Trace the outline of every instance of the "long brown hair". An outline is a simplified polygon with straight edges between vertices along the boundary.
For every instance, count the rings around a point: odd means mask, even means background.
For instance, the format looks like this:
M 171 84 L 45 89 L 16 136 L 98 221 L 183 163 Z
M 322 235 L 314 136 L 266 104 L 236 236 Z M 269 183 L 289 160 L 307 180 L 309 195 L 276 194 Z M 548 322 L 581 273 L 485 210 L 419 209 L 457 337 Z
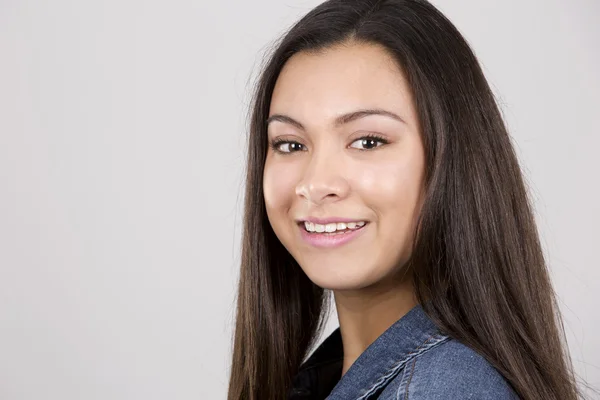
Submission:
M 250 115 L 241 267 L 237 297 L 237 307 L 228 400 L 280 400 L 286 398 L 294 375 L 315 344 L 331 305 L 327 291 L 313 284 L 276 237 L 267 219 L 262 189 L 267 143 L 266 119 L 275 82 L 285 62 L 298 51 L 314 52 L 348 40 L 383 45 L 401 66 L 411 87 L 426 153 L 425 198 L 416 231 L 410 267 L 413 271 L 417 298 L 426 312 L 443 331 L 483 355 L 506 379 L 522 399 L 573 400 L 580 396 L 564 336 L 564 330 L 539 239 L 530 201 L 515 152 L 497 104 L 474 53 L 454 25 L 432 5 L 423 0 L 329 0 L 317 6 L 293 26 L 280 40 L 264 66 L 255 88 Z

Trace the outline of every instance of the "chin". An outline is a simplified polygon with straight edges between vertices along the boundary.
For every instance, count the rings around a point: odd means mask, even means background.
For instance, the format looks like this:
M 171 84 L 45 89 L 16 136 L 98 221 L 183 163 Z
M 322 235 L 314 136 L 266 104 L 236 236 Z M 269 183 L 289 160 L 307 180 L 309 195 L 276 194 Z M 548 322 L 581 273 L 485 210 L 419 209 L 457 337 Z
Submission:
M 373 279 L 363 272 L 359 273 L 354 272 L 349 268 L 345 270 L 336 270 L 324 268 L 321 265 L 316 268 L 303 269 L 311 281 L 316 285 L 324 289 L 337 291 L 338 290 L 358 290 L 373 284 Z

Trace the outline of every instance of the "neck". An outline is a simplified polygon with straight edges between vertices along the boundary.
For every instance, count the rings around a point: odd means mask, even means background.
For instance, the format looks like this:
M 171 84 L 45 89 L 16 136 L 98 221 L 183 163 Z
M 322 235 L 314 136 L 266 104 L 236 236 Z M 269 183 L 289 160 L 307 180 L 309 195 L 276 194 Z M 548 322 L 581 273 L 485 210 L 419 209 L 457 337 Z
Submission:
M 334 295 L 343 345 L 344 357 L 342 375 L 344 375 L 360 354 L 384 332 L 417 304 L 411 279 L 407 279 L 400 282 L 396 281 L 388 283 L 381 282 L 370 287 L 354 290 L 334 290 Z

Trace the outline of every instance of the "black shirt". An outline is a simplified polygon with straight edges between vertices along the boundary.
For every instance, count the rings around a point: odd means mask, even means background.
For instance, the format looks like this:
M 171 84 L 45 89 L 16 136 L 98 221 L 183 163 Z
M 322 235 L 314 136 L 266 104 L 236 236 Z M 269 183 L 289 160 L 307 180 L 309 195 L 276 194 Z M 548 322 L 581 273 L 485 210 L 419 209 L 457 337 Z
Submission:
M 330 393 L 340 379 L 342 374 L 343 362 L 343 345 L 341 337 L 340 329 L 339 327 L 331 333 L 302 365 L 294 379 L 288 400 L 324 400 Z

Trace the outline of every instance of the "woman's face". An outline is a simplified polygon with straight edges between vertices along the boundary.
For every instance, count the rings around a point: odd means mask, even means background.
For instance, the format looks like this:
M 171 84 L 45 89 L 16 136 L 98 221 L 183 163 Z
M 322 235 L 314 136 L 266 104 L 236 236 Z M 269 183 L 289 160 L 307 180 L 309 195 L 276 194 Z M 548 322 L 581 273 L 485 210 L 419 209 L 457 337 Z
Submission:
M 415 110 L 408 85 L 402 72 L 382 46 L 364 44 L 353 44 L 345 46 L 337 46 L 319 54 L 297 53 L 286 63 L 277 80 L 270 106 L 268 132 L 269 148 L 264 169 L 264 197 L 269 221 L 276 235 L 311 280 L 320 287 L 334 290 L 361 289 L 397 275 L 409 258 L 413 238 L 412 234 L 420 208 L 424 173 L 424 151 Z

